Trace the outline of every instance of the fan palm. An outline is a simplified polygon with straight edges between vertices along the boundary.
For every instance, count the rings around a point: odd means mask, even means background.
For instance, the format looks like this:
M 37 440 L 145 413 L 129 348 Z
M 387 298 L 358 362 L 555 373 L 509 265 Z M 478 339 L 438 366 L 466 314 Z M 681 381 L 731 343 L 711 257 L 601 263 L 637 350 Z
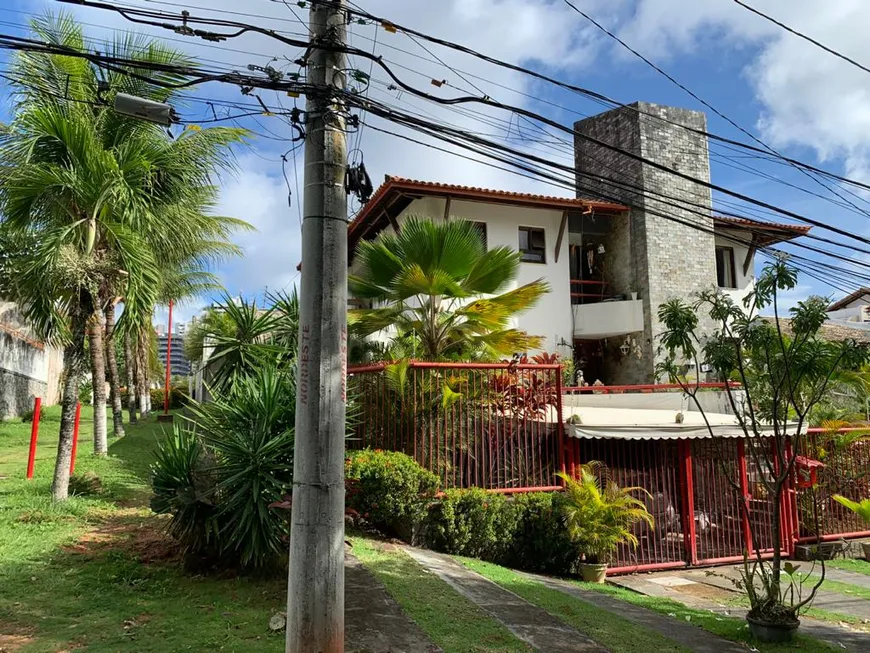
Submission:
M 0 209 L 11 230 L 30 233 L 38 244 L 18 266 L 16 297 L 41 336 L 64 344 L 65 375 L 61 429 L 53 488 L 55 499 L 66 498 L 73 420 L 79 380 L 84 367 L 84 342 L 87 328 L 117 296 L 124 297 L 124 311 L 117 325 L 120 331 L 145 323 L 159 297 L 162 264 L 170 257 L 193 255 L 198 262 L 209 259 L 208 242 L 222 252 L 229 235 L 241 222 L 209 215 L 218 195 L 209 175 L 232 166 L 231 145 L 244 139 L 243 130 L 223 128 L 187 131 L 173 141 L 157 126 L 117 114 L 110 108 L 112 96 L 119 91 L 158 101 L 171 101 L 174 91 L 164 87 L 180 81 L 177 75 L 146 68 L 136 68 L 138 77 L 127 76 L 122 69 L 101 71 L 82 58 L 19 52 L 9 67 L 15 101 L 13 120 L 0 131 Z M 127 35 L 99 48 L 112 57 L 138 60 L 147 64 L 194 65 L 185 55 L 139 35 Z M 38 39 L 82 51 L 92 50 L 77 23 L 70 16 L 33 20 L 32 29 Z M 95 452 L 105 453 L 105 420 L 95 422 Z M 94 353 L 102 358 L 102 346 Z
M 349 277 L 349 288 L 355 297 L 383 303 L 383 307 L 351 310 L 349 314 L 352 327 L 358 335 L 366 336 L 391 327 L 402 333 L 415 333 L 419 338 L 423 357 L 433 360 L 481 351 L 490 356 L 502 356 L 539 347 L 543 339 L 507 326 L 516 315 L 532 307 L 550 289 L 546 282 L 539 280 L 505 291 L 517 275 L 521 255 L 507 247 L 497 247 L 487 251 L 477 229 L 469 222 L 462 220 L 439 222 L 411 217 L 403 223 L 399 234 L 383 232 L 376 240 L 360 242 L 357 253 L 361 273 Z

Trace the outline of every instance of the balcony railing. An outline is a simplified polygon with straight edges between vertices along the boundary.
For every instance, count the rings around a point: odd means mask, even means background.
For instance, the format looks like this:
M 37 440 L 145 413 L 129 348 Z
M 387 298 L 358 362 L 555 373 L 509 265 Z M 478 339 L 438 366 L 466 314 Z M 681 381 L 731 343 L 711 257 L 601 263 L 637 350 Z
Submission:
M 586 304 L 599 302 L 612 297 L 606 293 L 609 282 L 603 281 L 571 279 L 571 295 L 572 304 Z

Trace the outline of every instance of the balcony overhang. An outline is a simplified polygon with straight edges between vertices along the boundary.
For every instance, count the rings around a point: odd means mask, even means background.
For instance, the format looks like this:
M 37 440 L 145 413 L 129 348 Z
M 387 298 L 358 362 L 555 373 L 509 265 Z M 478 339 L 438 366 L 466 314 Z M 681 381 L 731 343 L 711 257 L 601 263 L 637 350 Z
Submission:
M 627 300 L 607 300 L 595 303 L 573 305 L 574 323 L 574 338 L 590 340 L 608 338 L 644 331 L 643 303 L 641 299 L 631 299 Z

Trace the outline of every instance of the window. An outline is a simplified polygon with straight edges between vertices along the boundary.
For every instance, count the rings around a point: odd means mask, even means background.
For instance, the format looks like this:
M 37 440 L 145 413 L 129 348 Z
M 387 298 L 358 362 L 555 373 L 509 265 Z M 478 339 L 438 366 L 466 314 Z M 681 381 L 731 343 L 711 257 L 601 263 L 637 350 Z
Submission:
M 734 257 L 734 251 L 732 247 L 716 246 L 716 253 L 717 284 L 721 288 L 736 288 L 736 281 Z
M 480 222 L 472 221 L 471 223 L 474 228 L 478 231 L 482 240 L 483 246 L 485 250 L 488 249 L 487 240 L 487 226 L 485 222 Z
M 525 262 L 546 263 L 545 248 L 545 232 L 542 228 L 519 227 L 519 250 L 521 253 L 521 261 Z

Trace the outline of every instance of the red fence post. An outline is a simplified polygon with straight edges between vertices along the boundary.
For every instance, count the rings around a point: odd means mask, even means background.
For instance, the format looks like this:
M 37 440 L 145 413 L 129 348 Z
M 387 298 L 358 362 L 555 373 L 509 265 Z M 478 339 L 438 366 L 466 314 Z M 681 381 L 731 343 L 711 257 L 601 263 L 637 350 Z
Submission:
M 70 466 L 70 476 L 74 475 L 75 468 L 79 430 L 81 410 L 81 404 L 77 403 L 74 422 L 74 426 Z
M 737 454 L 738 452 L 738 465 L 740 480 L 741 501 L 742 505 L 741 516 L 744 543 L 746 547 L 746 551 L 751 555 L 753 551 L 753 545 L 749 517 L 750 501 L 744 439 L 740 439 L 738 442 Z
M 678 440 L 680 459 L 680 484 L 682 492 L 682 511 L 684 542 L 685 550 L 690 565 L 697 565 L 697 545 L 694 515 L 694 484 L 690 443 L 688 440 Z
M 34 406 L 32 420 L 31 436 L 26 476 L 27 479 L 32 479 L 34 474 L 34 470 L 36 450 L 38 436 L 41 406 L 41 397 L 36 397 L 34 401 Z

